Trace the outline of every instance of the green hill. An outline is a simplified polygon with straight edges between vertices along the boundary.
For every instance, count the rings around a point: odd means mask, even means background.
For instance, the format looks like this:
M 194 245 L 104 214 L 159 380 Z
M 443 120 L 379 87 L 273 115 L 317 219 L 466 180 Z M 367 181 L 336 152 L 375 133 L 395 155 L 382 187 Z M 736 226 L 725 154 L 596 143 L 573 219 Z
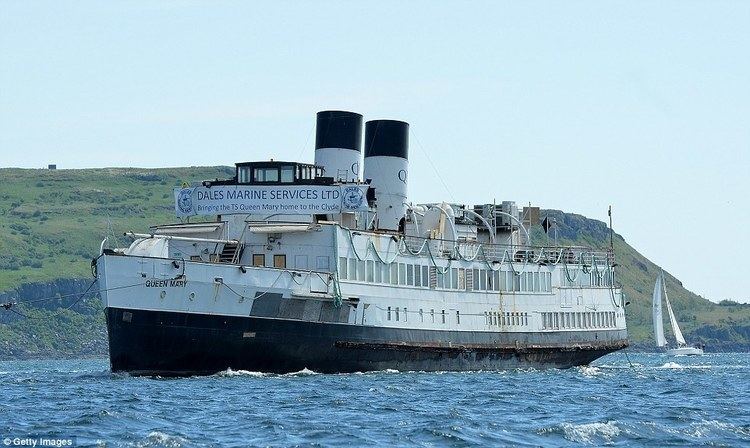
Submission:
M 141 231 L 156 223 L 174 221 L 172 187 L 196 180 L 232 177 L 234 170 L 229 167 L 190 167 L 157 169 L 117 168 L 70 170 L 0 169 L 0 303 L 17 296 L 23 300 L 60 295 L 58 300 L 19 307 L 30 319 L 0 309 L 0 357 L 87 355 L 106 353 L 106 338 L 100 301 L 89 299 L 73 304 L 76 298 L 74 293 L 83 291 L 90 281 L 90 262 L 105 235 L 115 239 L 125 231 Z M 715 304 L 686 290 L 676 278 L 667 274 L 667 286 L 677 315 L 689 340 L 705 342 L 710 350 L 750 349 L 750 306 L 729 303 Z M 659 268 L 637 252 L 619 235 L 615 234 L 614 245 L 618 263 L 617 274 L 630 303 L 627 311 L 631 340 L 636 346 L 649 347 L 651 335 L 650 296 Z M 570 244 L 608 247 L 609 231 L 604 223 L 556 210 L 548 210 L 541 213 L 557 218 L 559 241 Z M 538 226 L 531 234 L 538 242 L 546 239 Z M 121 246 L 126 242 L 120 237 Z

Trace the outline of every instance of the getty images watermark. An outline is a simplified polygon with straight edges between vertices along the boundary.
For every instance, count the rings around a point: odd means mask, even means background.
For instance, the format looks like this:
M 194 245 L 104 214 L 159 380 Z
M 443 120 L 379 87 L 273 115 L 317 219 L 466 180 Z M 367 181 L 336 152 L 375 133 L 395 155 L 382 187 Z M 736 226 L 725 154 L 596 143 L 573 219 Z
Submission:
M 58 448 L 67 447 L 72 447 L 77 446 L 76 439 L 75 437 L 61 437 L 39 436 L 29 436 L 25 437 L 7 437 L 3 438 L 3 446 L 10 447 L 54 447 Z

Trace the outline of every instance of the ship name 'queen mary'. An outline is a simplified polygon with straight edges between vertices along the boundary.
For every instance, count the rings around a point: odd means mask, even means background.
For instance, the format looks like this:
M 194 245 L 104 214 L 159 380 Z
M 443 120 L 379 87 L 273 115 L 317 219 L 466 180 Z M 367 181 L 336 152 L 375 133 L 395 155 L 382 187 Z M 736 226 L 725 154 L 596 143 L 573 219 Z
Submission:
M 407 200 L 409 124 L 397 120 L 372 120 L 364 124 L 364 158 L 361 114 L 342 111 L 318 112 L 314 163 L 267 161 L 237 163 L 234 179 L 197 182 L 174 190 L 177 223 L 155 226 L 141 233 L 128 232 L 135 239 L 128 248 L 103 249 L 93 263 L 106 310 L 111 370 L 150 375 L 210 374 L 228 369 L 283 373 L 309 369 L 319 372 L 350 372 L 388 369 L 407 370 L 480 370 L 531 367 L 569 367 L 584 364 L 628 345 L 622 293 L 614 278 L 612 251 L 579 247 L 533 246 L 527 228 L 538 220 L 539 208 L 518 208 L 513 201 L 467 205 L 442 202 L 415 205 Z

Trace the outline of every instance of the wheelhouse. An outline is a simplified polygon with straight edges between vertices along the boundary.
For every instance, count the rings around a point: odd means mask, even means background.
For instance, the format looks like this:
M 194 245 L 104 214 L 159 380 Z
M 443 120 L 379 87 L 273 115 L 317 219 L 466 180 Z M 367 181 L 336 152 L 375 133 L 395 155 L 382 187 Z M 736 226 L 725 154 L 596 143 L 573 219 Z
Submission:
M 236 183 L 242 185 L 264 185 L 287 184 L 324 184 L 329 183 L 333 180 L 328 177 L 323 177 L 323 167 L 318 166 L 311 164 L 292 162 L 270 161 L 262 162 L 245 162 L 236 164 Z

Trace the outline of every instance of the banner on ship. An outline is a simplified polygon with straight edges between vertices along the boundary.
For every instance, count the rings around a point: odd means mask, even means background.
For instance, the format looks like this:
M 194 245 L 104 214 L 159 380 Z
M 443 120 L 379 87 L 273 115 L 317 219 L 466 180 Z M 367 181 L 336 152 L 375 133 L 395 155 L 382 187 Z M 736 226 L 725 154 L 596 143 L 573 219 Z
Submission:
M 368 185 L 298 186 L 269 186 L 227 185 L 225 186 L 174 188 L 176 216 L 183 217 L 201 215 L 236 214 L 333 214 L 345 212 L 368 211 L 366 196 Z

